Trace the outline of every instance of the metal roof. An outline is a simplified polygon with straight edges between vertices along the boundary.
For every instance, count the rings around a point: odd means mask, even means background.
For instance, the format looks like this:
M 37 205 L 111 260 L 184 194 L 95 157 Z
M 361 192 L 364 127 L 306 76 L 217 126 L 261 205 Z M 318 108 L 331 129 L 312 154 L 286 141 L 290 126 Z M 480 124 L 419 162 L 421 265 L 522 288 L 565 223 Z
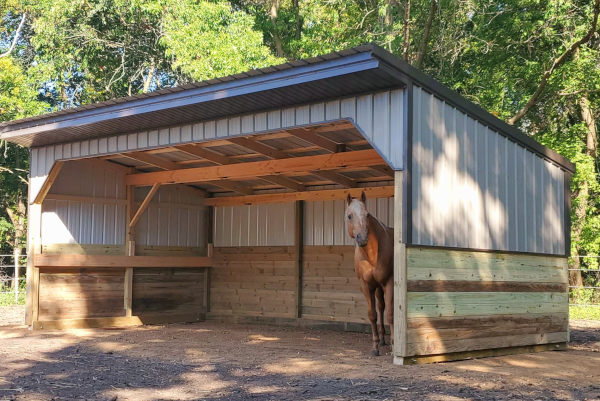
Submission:
M 415 84 L 420 86 L 514 141 L 570 171 L 575 172 L 575 166 L 567 159 L 489 113 L 377 45 L 369 44 L 321 56 L 214 79 L 129 97 L 121 98 L 18 120 L 0 123 L 0 138 L 24 146 L 35 147 L 147 130 L 302 104 Z

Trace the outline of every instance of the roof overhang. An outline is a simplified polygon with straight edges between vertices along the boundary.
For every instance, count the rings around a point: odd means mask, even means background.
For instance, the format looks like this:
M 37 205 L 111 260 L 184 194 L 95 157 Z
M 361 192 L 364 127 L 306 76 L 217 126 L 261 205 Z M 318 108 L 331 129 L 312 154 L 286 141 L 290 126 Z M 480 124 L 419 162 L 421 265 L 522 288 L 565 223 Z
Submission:
M 363 46 L 348 51 L 248 72 L 214 80 L 187 85 L 162 91 L 109 101 L 1 124 L 0 128 L 1 138 L 24 146 L 35 147 L 153 129 L 295 105 L 392 88 L 404 87 L 405 83 L 400 77 L 373 56 L 373 46 Z

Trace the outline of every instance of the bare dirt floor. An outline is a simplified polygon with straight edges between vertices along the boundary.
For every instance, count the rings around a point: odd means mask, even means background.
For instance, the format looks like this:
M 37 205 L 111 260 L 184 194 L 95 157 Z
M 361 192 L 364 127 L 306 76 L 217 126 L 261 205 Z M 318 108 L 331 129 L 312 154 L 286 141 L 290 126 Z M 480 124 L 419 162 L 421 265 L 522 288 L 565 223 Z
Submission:
M 421 400 L 501 400 L 515 399 L 536 400 L 585 400 L 600 399 L 600 323 L 573 322 L 571 333 L 572 341 L 568 350 L 417 366 L 394 366 L 388 348 L 382 357 L 368 357 L 370 335 L 256 325 L 232 325 L 211 322 L 119 329 L 94 329 L 48 332 L 28 330 L 13 320 L 13 324 L 0 327 L 0 400 L 61 400 L 70 399 L 133 400 Z M 8 312 L 0 308 L 0 321 L 9 316 Z

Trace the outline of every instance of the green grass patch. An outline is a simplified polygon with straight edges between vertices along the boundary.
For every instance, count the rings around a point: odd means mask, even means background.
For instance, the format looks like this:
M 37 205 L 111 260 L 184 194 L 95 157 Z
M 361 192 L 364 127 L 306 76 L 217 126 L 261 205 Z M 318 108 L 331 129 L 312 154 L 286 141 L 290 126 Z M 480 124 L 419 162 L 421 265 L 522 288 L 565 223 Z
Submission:
M 596 306 L 569 306 L 569 315 L 570 319 L 577 320 L 596 320 L 600 321 L 600 305 Z
M 19 303 L 15 304 L 15 297 L 14 293 L 0 293 L 0 307 L 4 306 L 21 305 L 25 305 L 25 294 L 24 292 L 20 292 L 18 296 L 18 302 Z

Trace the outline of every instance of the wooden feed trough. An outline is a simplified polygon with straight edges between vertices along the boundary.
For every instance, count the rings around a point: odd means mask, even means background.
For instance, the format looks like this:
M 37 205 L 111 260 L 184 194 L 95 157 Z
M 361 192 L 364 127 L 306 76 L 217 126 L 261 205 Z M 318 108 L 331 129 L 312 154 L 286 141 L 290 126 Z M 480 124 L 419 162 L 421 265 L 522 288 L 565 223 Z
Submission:
M 563 348 L 568 339 L 567 256 L 569 249 L 569 186 L 573 164 L 373 44 L 328 55 L 208 81 L 1 124 L 2 138 L 31 148 L 31 162 L 26 322 L 35 329 L 117 326 L 213 319 L 313 326 L 363 331 L 368 327 L 366 305 L 353 272 L 353 245 L 344 228 L 344 197 L 366 191 L 369 212 L 394 228 L 395 322 L 394 362 L 407 364 Z

